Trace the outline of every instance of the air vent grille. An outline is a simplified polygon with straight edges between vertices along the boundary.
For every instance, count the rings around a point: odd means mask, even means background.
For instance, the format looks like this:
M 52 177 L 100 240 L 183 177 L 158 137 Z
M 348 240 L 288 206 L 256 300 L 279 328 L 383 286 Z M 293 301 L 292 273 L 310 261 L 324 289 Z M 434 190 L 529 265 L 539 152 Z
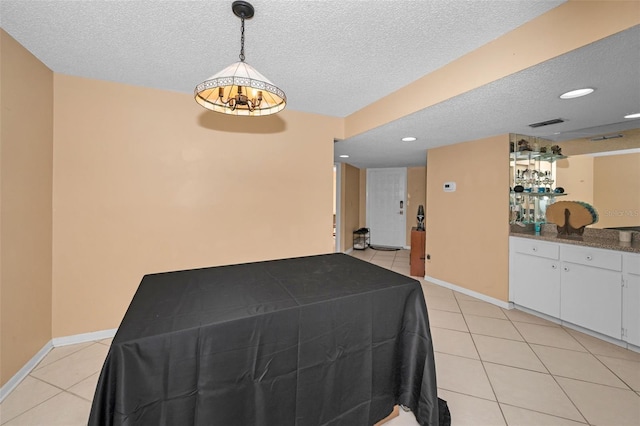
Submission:
M 530 127 L 535 128 L 556 124 L 564 122 L 564 120 L 560 118 L 556 118 L 558 119 L 554 119 L 535 123 L 529 124 Z

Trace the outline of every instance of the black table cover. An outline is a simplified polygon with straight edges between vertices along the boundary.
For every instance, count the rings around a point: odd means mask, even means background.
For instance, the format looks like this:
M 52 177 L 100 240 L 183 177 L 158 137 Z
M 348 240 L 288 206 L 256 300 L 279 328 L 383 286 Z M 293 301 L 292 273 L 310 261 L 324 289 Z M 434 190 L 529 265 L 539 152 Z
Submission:
M 148 275 L 144 277 L 113 340 L 98 382 L 88 425 L 320 426 L 369 426 L 389 415 L 396 403 L 410 407 L 421 425 L 438 426 L 438 405 L 433 350 L 425 302 L 420 285 L 416 280 L 343 254 L 322 255 Z

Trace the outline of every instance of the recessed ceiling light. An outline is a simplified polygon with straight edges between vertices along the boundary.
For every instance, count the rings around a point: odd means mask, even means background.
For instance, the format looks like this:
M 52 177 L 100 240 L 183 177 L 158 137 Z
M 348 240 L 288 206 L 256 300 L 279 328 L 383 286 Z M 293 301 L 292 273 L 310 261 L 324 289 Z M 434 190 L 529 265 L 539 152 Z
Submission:
M 409 142 L 417 140 L 417 138 L 415 137 L 403 137 L 401 140 L 405 142 Z
M 633 114 L 625 115 L 624 117 L 625 119 L 640 118 L 640 113 L 631 113 Z
M 588 95 L 594 92 L 594 88 L 582 88 L 584 89 L 579 89 L 570 91 L 562 94 L 560 97 L 562 99 L 571 99 L 580 97 Z
M 349 158 L 349 155 L 344 154 L 342 155 L 338 156 L 341 158 Z

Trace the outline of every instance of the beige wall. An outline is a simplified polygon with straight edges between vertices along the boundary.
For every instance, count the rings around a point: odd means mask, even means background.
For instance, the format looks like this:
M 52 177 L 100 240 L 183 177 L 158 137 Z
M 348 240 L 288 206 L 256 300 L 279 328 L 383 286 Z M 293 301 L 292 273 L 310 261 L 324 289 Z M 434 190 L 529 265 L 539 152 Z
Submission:
M 592 226 L 598 228 L 640 226 L 640 154 L 628 154 L 597 157 L 594 160 L 594 200 L 593 204 L 599 215 L 599 222 Z M 619 189 L 624 186 L 624 190 Z
M 582 201 L 593 205 L 593 187 L 594 182 L 593 175 L 594 157 L 586 155 L 579 155 L 556 161 L 556 182 L 555 186 L 563 188 L 568 195 L 556 198 L 556 201 Z
M 508 301 L 508 239 L 509 135 L 502 135 L 429 150 L 428 155 L 426 201 L 427 230 L 426 239 L 427 253 L 432 259 L 426 261 L 426 275 L 504 301 Z M 443 184 L 448 181 L 456 181 L 457 191 L 450 193 L 443 192 Z
M 332 186 L 333 138 L 340 136 L 342 120 L 287 110 L 275 116 L 253 118 L 224 116 L 201 109 L 189 95 L 129 86 L 56 74 L 54 78 L 55 90 L 53 256 L 53 336 L 63 336 L 117 327 L 143 275 L 148 273 L 332 252 Z
M 341 164 L 342 170 L 342 214 L 341 218 L 342 222 L 342 228 L 341 237 L 342 235 L 341 251 L 347 251 L 353 247 L 353 231 L 360 228 L 360 210 L 359 212 L 360 200 L 359 196 L 360 190 L 360 169 L 344 163 Z
M 21 368 L 52 338 L 51 318 L 52 300 L 51 280 L 52 208 L 53 73 L 1 29 L 0 31 L 0 260 L 0 385 L 4 385 Z
M 406 224 L 406 246 L 410 246 L 411 242 L 411 228 L 417 226 L 417 216 L 418 206 L 422 205 L 426 208 L 426 167 L 409 167 L 407 170 L 407 205 L 405 210 L 407 215 Z

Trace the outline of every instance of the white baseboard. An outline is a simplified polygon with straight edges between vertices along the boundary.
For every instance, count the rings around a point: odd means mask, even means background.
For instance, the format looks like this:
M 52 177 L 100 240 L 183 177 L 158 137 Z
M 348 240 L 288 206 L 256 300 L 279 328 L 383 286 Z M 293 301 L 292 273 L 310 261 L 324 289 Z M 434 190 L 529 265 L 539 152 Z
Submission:
M 110 329 L 100 331 L 56 338 L 49 341 L 3 386 L 0 389 L 0 403 L 21 383 L 47 354 L 55 347 L 63 346 L 111 338 L 115 336 L 117 329 Z
M 547 320 L 590 336 L 635 352 L 640 352 L 640 347 L 624 341 L 593 331 L 572 323 L 564 321 L 525 307 L 518 305 L 514 305 L 517 309 L 530 314 Z
M 350 248 L 343 253 L 345 254 L 349 254 L 355 250 L 352 248 Z
M 551 316 L 531 309 L 525 307 L 517 304 L 513 303 L 513 307 L 516 309 L 524 312 L 538 317 L 554 323 L 560 325 L 562 325 L 562 321 L 557 318 Z
M 8 381 L 5 385 L 0 388 L 0 402 L 2 402 L 27 376 L 49 352 L 53 347 L 52 341 L 49 341 L 10 379 Z
M 54 347 L 64 346 L 92 341 L 105 339 L 114 337 L 116 333 L 117 329 L 110 329 L 94 332 L 80 334 L 69 336 L 54 338 L 52 341 Z
M 425 280 L 441 286 L 484 301 L 506 309 L 512 309 L 514 304 L 493 298 L 489 296 L 447 282 L 430 276 L 425 276 L 424 278 Z

